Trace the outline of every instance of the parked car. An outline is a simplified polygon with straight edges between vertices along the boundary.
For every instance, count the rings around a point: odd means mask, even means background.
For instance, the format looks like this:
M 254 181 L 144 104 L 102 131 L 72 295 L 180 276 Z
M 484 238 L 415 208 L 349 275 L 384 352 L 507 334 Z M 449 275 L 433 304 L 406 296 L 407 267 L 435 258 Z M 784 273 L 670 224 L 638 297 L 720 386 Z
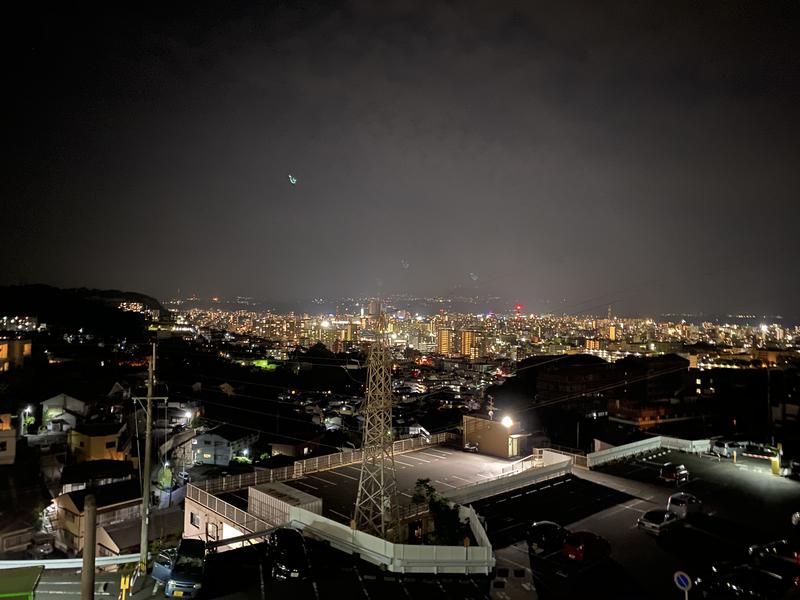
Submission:
M 637 521 L 637 527 L 657 536 L 661 536 L 680 524 L 680 519 L 676 514 L 667 510 L 654 510 L 644 513 Z
M 787 540 L 778 540 L 767 544 L 755 545 L 748 547 L 748 553 L 753 563 L 759 567 L 779 574 L 785 577 L 794 579 L 800 577 L 800 551 L 798 551 L 798 546 Z
M 54 536 L 46 533 L 37 533 L 32 536 L 31 542 L 26 551 L 26 553 L 30 558 L 41 559 L 53 553 L 54 549 Z
M 165 583 L 164 593 L 168 597 L 177 597 L 196 598 L 201 594 L 205 572 L 205 541 L 194 539 L 181 539 L 177 549 L 167 550 L 159 554 L 155 559 L 152 572 L 152 578 Z
M 667 510 L 673 513 L 680 518 L 684 519 L 693 514 L 699 514 L 703 512 L 702 502 L 694 495 L 684 492 L 679 492 L 670 496 L 667 503 Z
M 559 551 L 562 549 L 569 531 L 557 523 L 550 521 L 539 521 L 531 524 L 526 534 L 526 539 L 530 552 L 536 555 L 547 554 Z
M 610 556 L 611 550 L 609 542 L 600 536 L 588 531 L 577 531 L 568 534 L 563 545 L 562 550 L 563 555 L 570 559 L 578 561 L 590 561 L 601 560 Z
M 267 540 L 267 549 L 268 557 L 271 562 L 271 573 L 273 578 L 278 580 L 295 579 L 308 579 L 310 567 L 307 550 L 303 536 L 299 530 L 286 527 L 281 527 L 274 531 Z
M 689 472 L 683 464 L 669 463 L 665 463 L 659 470 L 659 479 L 676 486 L 681 486 L 689 481 Z
M 776 573 L 753 566 L 744 564 L 728 569 L 714 572 L 708 577 L 698 578 L 694 581 L 693 594 L 702 598 L 724 599 L 733 598 L 746 598 L 750 600 L 769 600 L 782 597 L 794 586 L 794 582 L 783 577 Z
M 740 442 L 721 440 L 715 440 L 711 447 L 711 452 L 720 456 L 729 458 L 732 457 L 734 451 L 740 453 L 745 444 Z
M 478 443 L 466 443 L 462 448 L 464 452 L 477 453 L 479 452 L 479 447 Z

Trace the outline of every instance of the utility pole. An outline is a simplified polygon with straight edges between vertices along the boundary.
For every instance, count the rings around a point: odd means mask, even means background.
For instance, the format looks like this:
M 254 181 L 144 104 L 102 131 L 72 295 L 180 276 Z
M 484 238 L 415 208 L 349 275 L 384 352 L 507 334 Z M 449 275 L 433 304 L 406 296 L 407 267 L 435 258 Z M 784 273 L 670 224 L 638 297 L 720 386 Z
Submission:
M 149 365 L 147 388 L 146 420 L 144 469 L 142 487 L 141 526 L 139 570 L 143 574 L 147 572 L 148 550 L 149 539 L 148 535 L 150 506 L 150 492 L 152 441 L 152 410 L 154 379 L 154 373 L 156 357 L 156 342 L 152 343 L 152 354 Z
M 94 596 L 95 580 L 96 529 L 96 499 L 94 494 L 87 494 L 84 500 L 84 531 L 83 556 L 81 576 L 81 600 L 93 600 Z

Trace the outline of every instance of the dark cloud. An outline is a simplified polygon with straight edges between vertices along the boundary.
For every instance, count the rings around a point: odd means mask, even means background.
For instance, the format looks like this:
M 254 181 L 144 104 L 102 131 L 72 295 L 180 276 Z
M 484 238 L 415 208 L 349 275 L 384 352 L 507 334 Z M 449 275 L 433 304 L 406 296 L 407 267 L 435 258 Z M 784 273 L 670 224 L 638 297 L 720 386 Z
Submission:
M 378 277 L 386 290 L 439 293 L 466 284 L 535 304 L 541 299 L 617 301 L 629 310 L 791 311 L 799 288 L 793 269 L 797 257 L 799 93 L 798 45 L 800 22 L 796 3 L 700 3 L 357 2 L 340 4 L 193 5 L 141 9 L 67 7 L 19 16 L 7 57 L 14 105 L 7 140 L 15 157 L 7 164 L 6 251 L 0 254 L 0 279 L 125 287 L 165 296 L 175 289 L 279 298 L 373 292 Z

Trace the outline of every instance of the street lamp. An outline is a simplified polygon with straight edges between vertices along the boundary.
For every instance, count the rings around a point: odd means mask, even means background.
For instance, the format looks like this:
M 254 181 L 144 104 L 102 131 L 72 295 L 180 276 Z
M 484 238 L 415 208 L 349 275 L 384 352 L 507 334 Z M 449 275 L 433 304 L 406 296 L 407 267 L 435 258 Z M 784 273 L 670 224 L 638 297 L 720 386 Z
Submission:
M 501 419 L 501 423 L 504 427 L 509 428 L 513 425 L 513 421 L 511 417 L 509 416 L 505 416 Z

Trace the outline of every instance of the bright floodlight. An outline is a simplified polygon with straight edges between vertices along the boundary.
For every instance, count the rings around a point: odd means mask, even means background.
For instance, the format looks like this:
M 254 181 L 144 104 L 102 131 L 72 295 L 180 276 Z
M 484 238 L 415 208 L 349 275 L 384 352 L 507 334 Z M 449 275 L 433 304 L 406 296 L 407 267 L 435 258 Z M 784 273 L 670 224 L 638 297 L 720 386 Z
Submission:
M 27 406 L 24 412 L 29 413 L 33 412 L 31 406 Z
M 184 415 L 186 419 L 191 419 L 192 417 L 192 412 L 187 410 Z
M 249 454 L 249 449 L 247 448 L 245 448 L 242 452 L 244 456 L 248 456 Z
M 501 423 L 504 427 L 509 428 L 513 425 L 513 420 L 508 416 L 504 416 L 501 421 Z

